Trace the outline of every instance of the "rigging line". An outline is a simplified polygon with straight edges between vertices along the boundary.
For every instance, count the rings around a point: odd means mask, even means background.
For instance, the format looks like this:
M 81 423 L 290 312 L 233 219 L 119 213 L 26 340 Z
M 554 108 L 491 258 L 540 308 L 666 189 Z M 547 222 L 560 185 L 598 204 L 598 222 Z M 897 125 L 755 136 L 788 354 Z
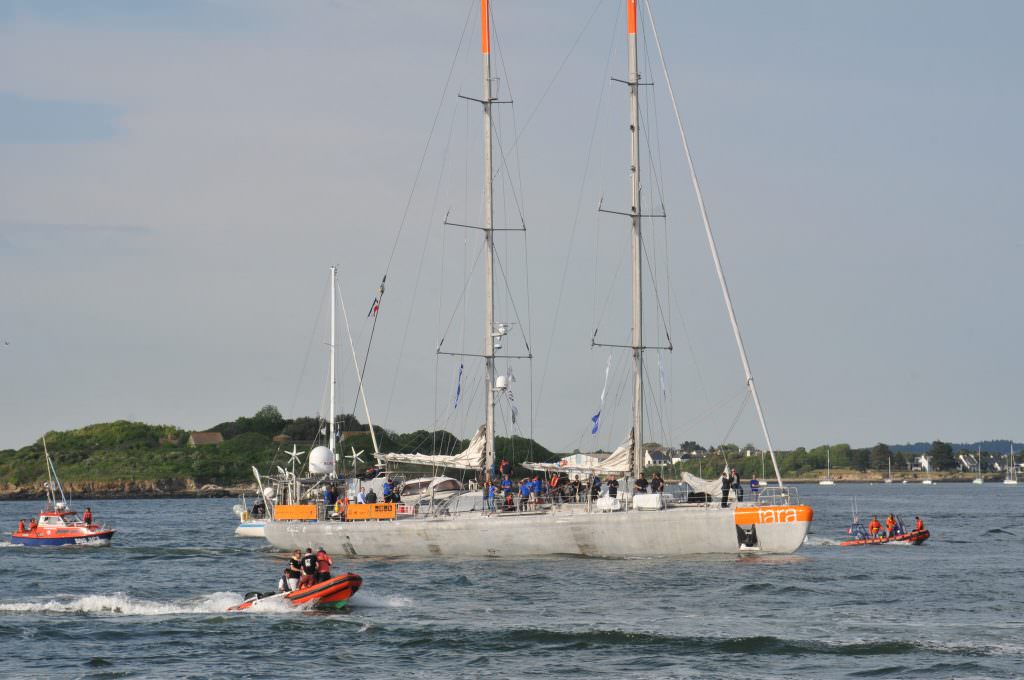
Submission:
M 436 347 L 441 346 L 445 340 L 448 332 L 451 328 L 453 321 L 459 310 L 459 307 L 463 302 L 470 284 L 470 280 L 471 276 L 475 271 L 484 250 L 482 242 L 474 260 L 472 267 L 465 278 L 465 282 L 461 293 L 455 305 L 455 310 L 452 314 L 444 331 Z
M 688 166 L 691 180 L 704 226 L 709 248 L 711 252 L 737 345 L 746 378 L 746 382 L 751 394 L 770 455 L 779 488 L 783 488 L 782 478 L 762 407 L 757 392 L 743 341 L 713 234 L 708 213 L 687 140 L 661 46 L 649 1 L 644 0 L 648 17 L 659 55 Z
M 430 241 L 432 230 L 428 227 L 425 232 L 414 282 L 412 300 L 410 306 L 410 313 L 406 315 L 400 346 L 388 398 L 384 422 L 388 422 L 396 388 L 409 331 L 413 317 L 412 310 L 416 309 L 416 302 L 420 289 L 420 282 L 427 251 L 427 247 Z M 447 141 L 442 156 L 441 168 L 435 188 L 429 215 L 434 215 L 441 194 L 442 178 L 448 166 L 458 107 L 454 107 L 452 113 Z M 367 357 L 371 348 L 367 345 Z M 376 314 L 373 326 L 376 327 Z M 365 376 L 365 362 L 363 375 Z M 371 343 L 373 335 L 371 330 Z
M 666 435 L 662 411 L 656 398 L 657 394 L 651 387 L 652 383 L 649 371 L 649 363 L 645 361 L 643 370 L 646 380 L 647 392 L 647 397 L 644 402 L 646 406 L 650 406 L 650 408 L 645 408 L 645 412 L 650 413 L 652 409 L 657 420 L 662 435 Z M 664 442 L 664 437 L 661 438 Z
M 713 414 L 722 409 L 730 403 L 740 399 L 749 392 L 744 385 L 743 389 L 738 391 L 734 394 L 724 398 L 711 407 L 705 410 L 690 420 L 683 423 L 682 428 L 685 430 L 707 419 Z
M 745 409 L 747 401 L 751 398 L 748 390 L 742 401 L 734 418 L 721 441 L 722 441 L 723 448 L 728 439 L 732 434 L 737 424 Z
M 676 312 L 679 316 L 683 329 L 683 333 L 696 374 L 698 383 L 702 390 L 705 402 L 710 403 L 710 396 L 700 368 L 686 320 L 677 300 L 673 300 L 674 305 Z
M 302 380 L 307 368 L 309 357 L 318 329 L 320 320 L 325 304 L 325 300 L 329 286 L 325 286 L 322 290 L 322 294 L 317 308 L 318 310 L 317 314 L 303 360 L 303 361 L 289 411 L 294 417 L 295 413 L 295 406 L 298 398 L 298 394 L 302 386 Z
M 561 317 L 560 312 L 571 255 L 582 208 L 582 203 L 600 119 L 601 106 L 597 105 L 595 109 L 595 114 L 589 141 L 578 193 L 576 208 L 570 232 L 555 308 L 551 332 L 547 345 L 548 349 L 554 346 L 554 338 L 558 328 L 558 322 Z M 546 355 L 537 396 L 536 410 L 540 412 L 540 407 L 543 397 L 551 354 L 550 350 Z M 610 42 L 604 71 L 605 76 L 609 75 L 614 43 Z M 608 77 L 602 77 L 598 100 L 599 105 L 603 98 L 609 81 Z M 596 278 L 597 267 L 595 265 L 594 269 Z M 621 8 L 617 14 L 621 17 Z
M 647 250 L 646 245 L 646 240 L 641 239 L 641 245 L 644 257 L 647 262 L 649 268 L 652 272 L 652 278 L 654 285 L 650 286 L 653 290 L 659 315 L 659 319 L 663 324 L 665 321 L 665 313 L 662 307 L 659 293 L 658 292 L 657 281 L 654 277 L 655 270 L 655 264 Z M 671 338 L 667 338 L 671 343 Z
M 523 323 L 517 307 L 513 298 L 509 294 L 508 298 L 508 302 L 512 309 L 517 321 L 522 329 Z M 504 268 L 501 263 L 500 257 L 495 259 L 498 265 L 498 269 L 501 275 L 502 280 L 505 284 L 507 291 L 510 285 Z M 528 341 L 524 332 L 523 336 L 526 347 L 529 354 L 532 351 Z
M 516 122 L 514 98 L 512 91 L 511 81 L 504 58 L 504 51 L 501 42 L 502 33 L 497 27 L 492 14 L 491 25 L 494 41 L 497 46 L 497 56 L 500 70 L 503 74 L 508 92 L 508 99 L 512 101 L 510 105 L 512 114 L 512 130 L 517 130 Z M 509 153 L 514 153 L 517 161 L 514 165 L 517 171 L 518 181 L 518 193 L 523 196 L 522 165 L 518 162 L 519 156 L 518 149 L 514 141 L 519 139 L 518 133 L 513 139 L 513 146 L 509 149 Z M 504 153 L 499 141 L 499 153 L 502 157 L 502 163 L 505 167 L 513 193 L 517 191 L 516 186 L 511 184 L 512 173 L 505 160 Z M 526 211 L 524 206 L 520 211 L 520 219 L 521 223 L 525 222 L 523 215 Z
M 586 33 L 591 23 L 598 12 L 604 5 L 605 1 L 603 0 L 596 4 L 594 10 L 588 18 L 583 27 L 556 69 L 555 73 L 545 88 L 533 109 L 527 117 L 517 136 L 513 141 L 513 148 L 518 147 L 519 140 L 541 107 L 547 96 L 557 81 L 561 72 L 564 68 L 581 40 Z
M 604 302 L 599 315 L 594 325 L 595 331 L 600 327 L 607 313 L 615 290 L 618 277 L 622 271 L 623 265 L 629 257 L 629 251 L 625 249 L 619 249 L 619 256 L 616 267 L 607 289 L 603 296 Z
M 412 186 L 407 199 L 397 233 L 385 269 L 385 277 L 389 271 L 403 230 L 406 224 L 416 187 L 419 181 L 438 120 L 444 103 L 448 96 L 448 91 L 458 59 L 473 13 L 475 1 L 471 0 L 458 45 L 449 68 L 448 75 L 439 100 L 426 142 L 417 167 Z

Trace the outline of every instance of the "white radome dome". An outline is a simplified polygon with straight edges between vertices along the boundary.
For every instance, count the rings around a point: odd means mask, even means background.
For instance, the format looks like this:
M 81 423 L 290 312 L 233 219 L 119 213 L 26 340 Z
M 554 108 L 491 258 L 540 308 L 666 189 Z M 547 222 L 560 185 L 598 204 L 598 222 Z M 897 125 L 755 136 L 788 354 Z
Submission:
M 505 375 L 498 375 L 495 382 L 496 389 L 501 390 L 506 390 L 509 386 L 509 378 Z
M 262 494 L 264 498 L 270 500 L 274 499 L 276 495 L 276 490 L 272 487 L 269 486 L 262 489 Z
M 334 454 L 327 446 L 317 446 L 309 453 L 309 470 L 310 474 L 328 474 L 334 472 Z

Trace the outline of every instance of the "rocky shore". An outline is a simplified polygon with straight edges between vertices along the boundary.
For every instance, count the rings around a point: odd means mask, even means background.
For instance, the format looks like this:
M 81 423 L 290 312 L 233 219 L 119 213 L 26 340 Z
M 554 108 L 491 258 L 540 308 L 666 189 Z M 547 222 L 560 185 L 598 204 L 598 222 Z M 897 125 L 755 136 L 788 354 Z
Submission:
M 127 480 L 72 482 L 63 483 L 64 492 L 68 496 L 77 500 L 126 498 L 131 499 L 156 498 L 197 498 L 234 497 L 242 494 L 253 495 L 256 491 L 255 484 L 232 486 L 221 486 L 213 484 L 197 485 L 193 479 L 180 479 L 150 480 Z M 46 493 L 45 485 L 41 484 L 19 486 L 10 484 L 0 484 L 0 500 L 28 500 L 44 498 Z

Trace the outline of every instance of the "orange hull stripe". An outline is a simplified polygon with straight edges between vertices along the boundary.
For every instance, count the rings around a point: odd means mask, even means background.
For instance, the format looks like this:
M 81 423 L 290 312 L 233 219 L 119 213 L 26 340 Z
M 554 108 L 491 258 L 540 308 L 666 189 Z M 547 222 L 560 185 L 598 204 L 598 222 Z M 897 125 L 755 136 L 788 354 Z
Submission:
M 735 525 L 804 522 L 810 522 L 813 518 L 813 510 L 810 506 L 800 505 L 796 506 L 773 506 L 741 507 L 735 508 L 734 514 Z
M 628 35 L 636 35 L 636 0 L 627 0 L 627 31 Z

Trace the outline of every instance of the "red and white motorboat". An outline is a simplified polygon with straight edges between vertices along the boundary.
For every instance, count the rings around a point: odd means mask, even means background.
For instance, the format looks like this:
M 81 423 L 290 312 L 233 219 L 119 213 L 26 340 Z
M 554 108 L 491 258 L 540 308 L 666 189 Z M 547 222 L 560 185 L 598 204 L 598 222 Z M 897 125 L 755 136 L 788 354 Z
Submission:
M 53 462 L 46 449 L 44 438 L 44 447 L 48 476 L 46 505 L 26 528 L 24 520 L 19 521 L 18 530 L 11 533 L 11 543 L 28 546 L 94 545 L 101 546 L 109 545 L 115 530 L 105 525 L 94 524 L 91 520 L 91 513 L 87 512 L 85 518 L 79 518 L 78 513 L 70 508 L 57 475 Z

